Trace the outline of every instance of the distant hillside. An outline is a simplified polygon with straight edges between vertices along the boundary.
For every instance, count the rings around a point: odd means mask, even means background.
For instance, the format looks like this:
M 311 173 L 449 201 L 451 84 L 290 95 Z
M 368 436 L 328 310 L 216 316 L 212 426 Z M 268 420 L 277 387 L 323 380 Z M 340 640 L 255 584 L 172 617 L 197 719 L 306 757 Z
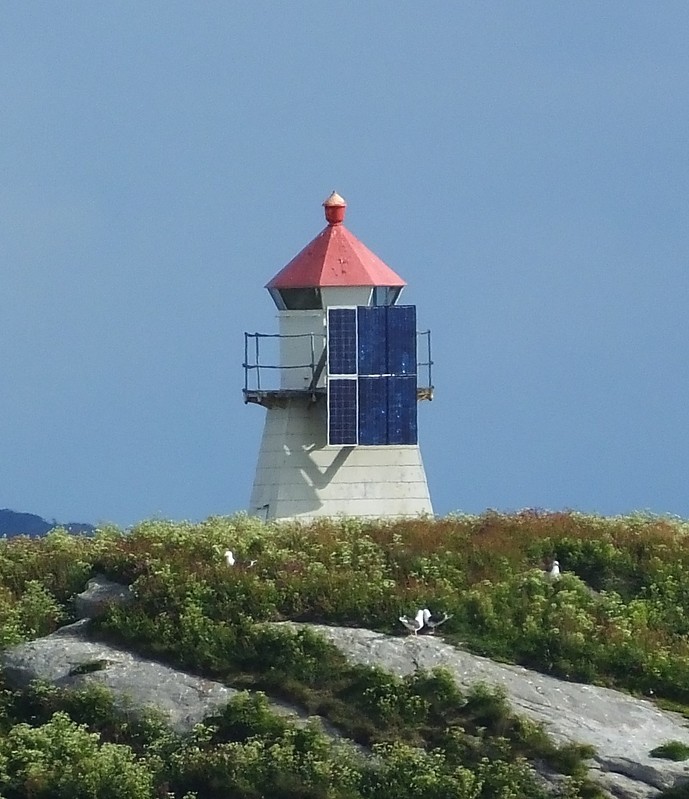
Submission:
M 41 536 L 45 534 L 56 527 L 63 527 L 73 533 L 80 533 L 89 534 L 95 529 L 93 525 L 73 522 L 67 523 L 49 522 L 35 514 L 17 512 L 7 509 L 0 509 L 0 535 L 13 536 L 18 535 Z

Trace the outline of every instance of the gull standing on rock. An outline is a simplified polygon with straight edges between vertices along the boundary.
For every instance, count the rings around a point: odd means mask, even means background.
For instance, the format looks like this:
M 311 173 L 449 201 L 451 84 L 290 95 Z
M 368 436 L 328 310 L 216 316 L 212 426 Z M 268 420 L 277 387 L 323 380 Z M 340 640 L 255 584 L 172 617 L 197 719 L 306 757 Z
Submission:
M 400 616 L 399 621 L 408 629 L 410 633 L 416 635 L 420 629 L 424 626 L 424 610 L 419 609 L 414 618 L 406 616 Z
M 448 620 L 452 618 L 452 614 L 443 613 L 443 616 L 433 615 L 428 608 L 422 610 L 424 623 L 432 635 L 436 628 Z

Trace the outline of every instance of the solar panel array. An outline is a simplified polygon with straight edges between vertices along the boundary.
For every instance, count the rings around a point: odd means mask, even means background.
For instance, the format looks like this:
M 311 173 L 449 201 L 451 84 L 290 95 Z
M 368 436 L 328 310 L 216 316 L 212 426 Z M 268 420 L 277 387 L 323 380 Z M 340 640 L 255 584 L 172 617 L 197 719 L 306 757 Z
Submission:
M 328 443 L 334 445 L 417 444 L 416 306 L 360 306 L 328 308 Z

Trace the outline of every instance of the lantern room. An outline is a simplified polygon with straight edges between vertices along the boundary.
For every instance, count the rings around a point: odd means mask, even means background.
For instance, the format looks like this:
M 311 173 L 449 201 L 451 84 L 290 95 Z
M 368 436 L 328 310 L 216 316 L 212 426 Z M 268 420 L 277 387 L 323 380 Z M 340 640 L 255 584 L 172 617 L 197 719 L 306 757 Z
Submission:
M 278 309 L 285 311 L 321 310 L 333 305 L 394 305 L 406 282 L 372 252 L 343 225 L 347 202 L 334 191 L 323 204 L 328 226 L 286 265 L 266 286 Z

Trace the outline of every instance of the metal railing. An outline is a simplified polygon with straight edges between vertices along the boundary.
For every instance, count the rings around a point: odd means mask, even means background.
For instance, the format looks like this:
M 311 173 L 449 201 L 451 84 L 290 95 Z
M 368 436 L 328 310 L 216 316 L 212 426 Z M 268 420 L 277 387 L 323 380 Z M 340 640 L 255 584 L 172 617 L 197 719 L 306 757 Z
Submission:
M 431 331 L 428 329 L 424 331 L 417 331 L 417 379 L 419 379 L 422 372 L 422 367 L 426 367 L 426 373 L 427 381 L 424 387 L 429 389 L 433 389 L 432 372 L 433 362 L 431 354 Z M 426 361 L 418 361 L 419 352 L 422 345 L 425 338 L 425 353 Z
M 279 382 L 282 371 L 299 369 L 309 370 L 310 378 L 309 385 L 304 387 L 304 391 L 315 392 L 325 365 L 326 350 L 324 334 L 309 333 L 301 334 L 265 334 L 244 332 L 244 359 L 243 366 L 245 374 L 244 392 L 261 391 L 274 391 L 278 389 L 274 382 Z M 289 364 L 261 362 L 261 343 L 263 339 L 280 341 L 284 339 L 308 339 L 306 353 L 310 355 L 310 360 L 304 363 Z M 417 373 L 419 385 L 429 389 L 433 389 L 432 374 L 433 361 L 431 355 L 431 330 L 417 331 Z M 271 375 L 278 375 L 277 381 L 267 379 L 267 375 L 261 373 L 265 370 Z M 422 349 L 425 360 L 418 360 Z M 421 383 L 422 374 L 426 379 L 426 384 Z M 279 358 L 279 352 L 275 357 Z
M 265 385 L 265 380 L 262 381 L 261 370 L 270 370 L 272 374 L 281 374 L 282 370 L 309 369 L 311 373 L 311 384 L 314 389 L 319 377 L 317 373 L 318 365 L 321 359 L 320 352 L 325 351 L 325 335 L 312 333 L 298 334 L 272 334 L 250 333 L 245 332 L 244 355 L 244 364 L 245 378 L 244 391 L 276 390 L 274 385 Z M 281 340 L 286 339 L 308 339 L 308 351 L 310 351 L 310 361 L 306 363 L 288 364 L 281 364 L 261 363 L 261 352 L 260 343 L 261 339 Z M 315 343 L 318 338 L 320 347 Z M 252 354 L 254 361 L 249 361 Z M 249 344 L 253 339 L 253 347 Z M 319 352 L 318 359 L 315 355 Z

